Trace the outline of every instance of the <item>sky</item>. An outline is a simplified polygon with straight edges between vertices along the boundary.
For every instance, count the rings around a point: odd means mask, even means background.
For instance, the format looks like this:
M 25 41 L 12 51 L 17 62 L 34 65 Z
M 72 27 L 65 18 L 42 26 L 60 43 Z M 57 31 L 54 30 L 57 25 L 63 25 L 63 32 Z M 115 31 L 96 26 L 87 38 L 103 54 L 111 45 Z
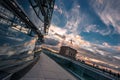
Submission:
M 115 58 L 119 60 L 120 60 L 120 4 L 120 0 L 56 0 L 54 7 L 54 10 L 52 18 L 51 25 L 49 31 L 49 35 L 46 36 L 46 40 L 47 44 L 60 47 L 62 43 L 62 45 L 64 45 L 75 46 L 75 47 L 79 52 L 79 48 L 82 48 L 90 51 L 94 53 L 99 54 L 102 56 L 105 56 Z M 72 40 L 72 44 L 71 42 Z

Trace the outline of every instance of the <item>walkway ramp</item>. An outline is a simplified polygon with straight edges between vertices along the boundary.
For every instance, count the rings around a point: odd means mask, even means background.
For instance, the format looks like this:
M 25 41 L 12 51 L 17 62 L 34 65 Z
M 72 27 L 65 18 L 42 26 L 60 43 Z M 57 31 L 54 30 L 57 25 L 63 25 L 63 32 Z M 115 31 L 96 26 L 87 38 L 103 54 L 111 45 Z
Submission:
M 43 53 L 40 54 L 40 59 L 39 60 L 32 68 L 28 73 L 21 78 L 21 80 L 77 80 L 75 77 L 65 70 L 54 61 L 46 55 Z

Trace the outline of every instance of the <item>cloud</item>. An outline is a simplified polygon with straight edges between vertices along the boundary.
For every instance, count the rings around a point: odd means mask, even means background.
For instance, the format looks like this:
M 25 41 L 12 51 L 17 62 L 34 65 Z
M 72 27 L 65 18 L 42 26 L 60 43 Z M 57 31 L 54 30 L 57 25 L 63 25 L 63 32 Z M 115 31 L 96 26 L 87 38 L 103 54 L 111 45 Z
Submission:
M 62 2 L 58 0 L 58 4 L 59 2 L 60 4 L 54 6 L 55 11 L 54 9 L 54 11 L 53 22 L 51 26 L 51 28 L 55 29 L 54 28 L 53 25 L 59 27 L 59 31 L 58 28 L 56 31 L 61 33 L 58 33 L 62 35 L 65 34 L 79 34 L 79 32 L 78 28 L 81 20 L 80 13 L 80 5 L 75 1 L 72 2 L 74 3 L 70 6 L 72 6 L 71 9 L 67 10 L 63 2 Z M 63 5 L 60 5 L 61 4 Z M 58 12 L 60 13 L 57 13 Z M 60 28 L 61 27 L 63 28 Z
M 56 5 L 54 7 L 54 11 L 56 11 L 60 13 L 61 15 L 63 12 L 61 8 L 60 8 Z
M 88 33 L 93 32 L 100 33 L 98 34 L 105 35 L 109 35 L 111 32 L 111 30 L 108 30 L 108 31 L 105 29 L 99 29 L 100 26 L 95 24 L 92 24 L 85 26 L 87 28 L 84 28 L 84 32 L 88 32 Z
M 101 4 L 103 4 L 103 0 L 99 0 L 97 1 Z
M 86 25 L 85 32 L 89 32 L 88 33 L 92 31 L 92 32 L 96 31 L 97 27 L 96 26 L 98 25 L 88 25 L 87 27 Z
M 54 5 L 54 10 L 58 9 L 58 6 L 56 5 Z
M 76 5 L 77 8 L 80 8 L 80 5 Z
M 67 23 L 66 23 L 65 27 L 68 31 L 68 33 L 71 33 L 78 34 L 78 30 L 77 30 L 79 26 L 81 20 L 80 13 L 80 5 L 76 2 L 74 2 L 73 7 L 72 6 L 71 10 L 67 11 L 65 11 L 65 15 L 67 19 Z
M 120 56 L 120 46 L 119 45 L 117 46 L 112 46 L 106 42 L 105 41 L 102 45 L 103 47 L 108 48 L 112 50 L 112 49 L 119 53 Z
M 107 56 L 113 57 L 116 56 L 120 56 L 120 49 L 119 51 L 120 46 L 113 46 L 109 44 L 106 42 L 102 43 L 101 45 L 99 44 L 100 45 L 96 44 L 95 45 L 94 43 L 93 48 L 95 47 L 96 49 L 94 50 L 102 51 L 106 57 Z M 100 54 L 101 54 L 101 53 L 100 52 Z
M 117 14 L 116 12 L 110 12 L 109 7 L 107 9 L 107 6 L 109 6 L 107 2 L 106 4 L 105 1 L 101 0 L 99 0 L 92 3 L 93 7 L 97 14 L 106 26 L 101 26 L 98 24 L 92 23 L 91 19 L 88 14 L 90 13 L 85 13 L 81 11 L 82 6 L 80 5 L 75 1 L 73 3 L 72 7 L 69 8 L 69 10 L 65 9 L 64 4 L 62 6 L 60 5 L 55 5 L 54 7 L 55 11 L 53 15 L 53 19 L 56 19 L 52 23 L 49 30 L 49 34 L 47 36 L 47 41 L 46 41 L 50 48 L 54 49 L 58 51 L 62 45 L 66 45 L 76 49 L 79 51 L 77 52 L 81 52 L 83 53 L 79 53 L 89 58 L 95 59 L 98 60 L 115 64 L 119 65 L 119 61 L 115 61 L 119 59 L 120 59 L 119 55 L 120 50 L 120 46 L 119 45 L 117 46 L 110 45 L 108 42 L 104 42 L 100 44 L 95 43 L 91 43 L 91 42 L 85 40 L 84 37 L 79 34 L 81 31 L 89 33 L 93 32 L 98 33 L 102 35 L 108 35 L 112 33 L 113 31 L 112 31 L 110 26 L 112 25 L 114 27 L 114 34 L 116 30 L 116 32 L 119 33 L 119 29 L 116 29 L 119 27 L 115 24 L 118 24 L 117 20 L 117 19 L 114 19 L 113 13 L 115 13 L 116 16 Z M 57 24 L 55 26 L 55 23 L 60 23 L 60 24 L 64 22 L 66 23 L 61 27 L 61 26 Z M 64 15 L 64 18 L 62 19 L 61 15 Z M 105 28 L 103 30 L 103 27 L 107 27 Z M 107 12 L 106 10 L 108 10 L 108 14 Z M 119 18 L 119 15 L 118 17 Z M 91 37 L 92 39 L 92 36 Z M 99 40 L 98 41 L 99 43 Z
M 52 23 L 49 29 L 49 33 L 51 34 L 52 32 L 53 34 L 58 33 L 61 35 L 65 35 L 67 32 L 67 30 L 63 28 L 61 28 L 53 24 Z
M 106 42 L 104 42 L 101 44 L 90 43 L 89 41 L 84 40 L 84 38 L 82 36 L 78 35 L 77 35 L 73 33 L 68 34 L 67 31 L 67 29 L 58 27 L 59 26 L 51 25 L 49 32 L 49 34 L 47 38 L 51 38 L 56 40 L 59 41 L 59 44 L 58 44 L 54 46 L 58 46 L 59 49 L 62 44 L 70 46 L 76 48 L 78 51 L 80 47 L 81 48 L 82 48 L 90 51 L 96 54 L 99 54 L 103 56 L 112 56 L 112 57 L 116 55 L 120 55 L 118 53 L 120 50 L 120 46 L 113 46 Z M 94 28 L 93 30 L 90 26 L 87 31 L 90 32 L 88 31 L 94 30 Z M 97 25 L 93 25 L 91 26 L 95 26 Z M 72 39 L 72 43 L 71 45 L 71 41 Z M 56 35 L 57 34 L 59 35 Z
M 110 48 L 112 47 L 106 42 L 105 41 L 102 45 L 105 47 Z
M 59 41 L 51 38 L 45 38 L 45 44 L 53 46 L 55 46 L 59 44 Z
M 120 54 L 119 55 L 120 50 L 118 53 L 117 49 L 118 51 L 120 48 L 120 46 L 112 46 L 106 42 L 105 42 L 101 44 L 97 44 L 91 43 L 88 41 L 84 40 L 84 38 L 82 36 L 74 34 L 70 33 L 72 34 L 67 34 L 67 30 L 54 25 L 51 25 L 50 30 L 51 31 L 47 38 L 51 38 L 46 42 L 48 42 L 46 46 L 54 50 L 59 51 L 61 46 L 64 45 L 69 46 L 76 49 L 80 55 L 82 55 L 88 57 L 90 59 L 94 59 L 105 62 L 106 64 L 110 63 L 108 64 L 113 64 L 114 66 L 119 65 L 118 62 L 119 64 L 120 56 L 119 58 Z M 66 38 L 62 38 L 58 39 L 59 37 L 59 36 L 60 35 L 64 35 L 65 37 Z M 58 35 L 54 35 L 56 34 L 54 33 L 60 34 Z M 72 40 L 72 45 L 70 41 L 70 40 Z
M 65 28 L 61 28 L 55 25 L 52 25 L 52 23 L 49 30 L 49 34 L 46 36 L 49 38 L 53 38 L 59 40 L 59 42 L 62 42 L 64 40 L 65 45 L 70 45 L 71 39 L 74 46 L 75 43 L 75 45 L 80 46 L 90 46 L 90 42 L 86 41 L 79 35 L 72 33 L 67 33 L 68 30 Z
M 67 33 L 72 34 L 70 33 L 78 34 L 84 31 L 87 32 L 93 32 L 98 33 L 102 35 L 109 35 L 112 31 L 109 26 L 105 29 L 99 29 L 100 25 L 96 24 L 91 24 L 91 19 L 88 14 L 88 13 L 83 12 L 85 11 L 81 12 L 81 8 L 82 9 L 80 5 L 77 1 L 73 1 L 73 5 L 72 3 L 71 7 L 72 5 L 71 9 L 67 10 L 66 8 L 65 10 L 65 6 L 64 3 L 58 1 L 58 2 L 64 4 L 62 5 L 56 5 L 54 6 L 55 12 L 58 12 L 64 16 L 64 19 L 62 19 L 62 17 L 55 13 L 55 16 L 53 17 L 54 21 L 53 23 L 57 25 L 57 23 L 67 30 Z M 98 1 L 100 2 L 98 3 L 103 4 L 103 1 L 101 0 Z M 65 23 L 64 24 L 64 25 L 61 24 Z
M 73 42 L 72 43 L 76 45 L 78 46 L 76 47 L 81 47 L 85 49 L 89 50 L 95 53 L 97 52 L 98 53 L 103 54 L 107 54 L 111 53 L 107 51 L 103 49 L 103 48 L 108 49 L 108 48 L 112 48 L 116 50 L 118 50 L 117 45 L 116 47 L 114 46 L 109 45 L 107 42 L 105 42 L 102 44 L 101 45 L 97 44 L 90 43 L 89 41 L 84 40 L 84 38 L 82 36 L 78 35 L 78 34 L 83 31 L 85 32 L 89 32 L 87 33 L 93 32 L 98 33 L 104 35 L 109 35 L 112 31 L 109 26 L 112 25 L 114 26 L 115 30 L 119 31 L 120 30 L 115 28 L 119 28 L 117 27 L 119 26 L 113 25 L 113 23 L 115 24 L 117 20 L 119 20 L 120 18 L 116 18 L 114 23 L 114 21 L 114 16 L 117 15 L 119 14 L 116 11 L 117 11 L 115 8 L 115 12 L 111 8 L 111 6 L 114 7 L 110 4 L 114 2 L 113 1 L 108 3 L 107 3 L 108 1 L 101 0 L 97 0 L 95 1 L 91 1 L 91 4 L 96 13 L 98 14 L 101 20 L 105 23 L 107 28 L 104 29 L 99 27 L 103 27 L 97 24 L 87 23 L 82 23 L 85 22 L 87 18 L 90 21 L 91 20 L 86 13 L 84 15 L 84 12 L 81 12 L 81 7 L 79 3 L 76 2 L 78 1 L 73 1 L 72 5 L 70 6 L 72 6 L 69 10 L 65 9 L 65 6 L 63 2 L 59 1 L 57 2 L 60 3 L 60 4 L 54 6 L 55 11 L 59 12 L 59 14 L 60 12 L 61 14 L 60 9 L 62 9 L 62 15 L 64 15 L 66 19 L 66 23 L 65 24 L 62 28 L 58 25 L 53 24 L 57 22 L 55 22 L 53 22 L 50 28 L 50 31 L 48 31 L 52 34 L 48 36 L 50 36 L 56 38 L 60 41 L 64 40 L 69 42 L 66 42 L 67 45 L 72 39 Z M 65 19 L 61 19 L 61 17 L 57 14 L 55 14 L 58 20 L 57 23 L 59 21 L 62 20 L 62 21 Z M 116 14 L 114 15 L 112 14 L 114 13 Z M 63 5 L 60 5 L 61 3 Z M 96 47 L 94 46 L 95 44 L 96 46 Z M 102 47 L 102 49 L 100 49 L 101 47 Z M 58 35 L 55 35 L 56 34 Z
M 116 33 L 120 34 L 120 14 L 119 16 L 120 12 L 120 4 L 119 6 L 120 2 L 119 0 L 116 2 L 112 0 L 95 0 L 97 1 L 94 0 L 92 1 L 90 2 L 92 3 L 90 3 L 93 8 L 97 14 L 106 26 L 109 27 L 111 24 L 114 28 L 114 33 Z

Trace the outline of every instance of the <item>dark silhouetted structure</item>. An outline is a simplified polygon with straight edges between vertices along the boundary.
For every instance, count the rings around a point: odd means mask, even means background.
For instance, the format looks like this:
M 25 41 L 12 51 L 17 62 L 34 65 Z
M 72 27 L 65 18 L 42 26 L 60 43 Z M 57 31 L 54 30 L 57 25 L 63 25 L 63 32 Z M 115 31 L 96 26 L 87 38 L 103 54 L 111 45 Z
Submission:
M 63 55 L 64 56 L 68 57 L 72 59 L 75 59 L 77 52 L 78 51 L 68 46 L 62 46 L 59 52 L 59 54 Z

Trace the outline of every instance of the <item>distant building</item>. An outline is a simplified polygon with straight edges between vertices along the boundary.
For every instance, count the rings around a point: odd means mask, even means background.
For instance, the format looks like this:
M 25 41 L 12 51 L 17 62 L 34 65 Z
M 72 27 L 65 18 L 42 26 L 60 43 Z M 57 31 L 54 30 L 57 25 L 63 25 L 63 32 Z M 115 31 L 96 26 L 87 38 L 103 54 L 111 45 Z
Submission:
M 64 56 L 68 57 L 72 59 L 75 59 L 77 52 L 78 51 L 68 46 L 62 46 L 60 49 L 59 54 L 63 55 Z

